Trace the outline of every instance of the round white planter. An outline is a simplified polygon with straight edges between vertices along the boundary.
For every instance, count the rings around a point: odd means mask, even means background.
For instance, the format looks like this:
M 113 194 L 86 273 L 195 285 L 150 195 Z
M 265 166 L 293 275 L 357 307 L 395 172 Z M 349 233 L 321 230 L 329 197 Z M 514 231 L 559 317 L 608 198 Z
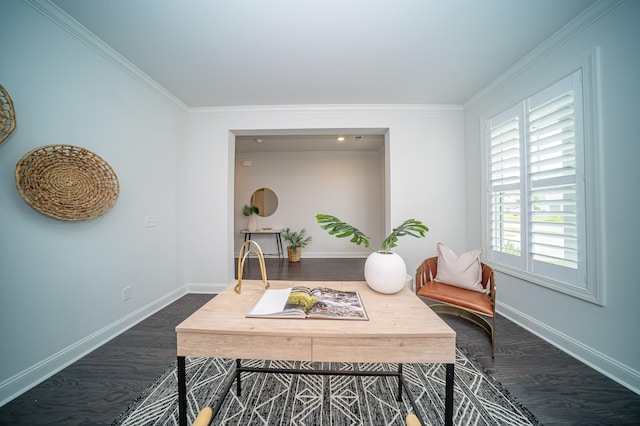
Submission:
M 401 257 L 397 253 L 374 252 L 366 259 L 364 273 L 367 284 L 374 290 L 380 293 L 389 294 L 393 294 L 402 290 L 406 283 L 407 279 L 406 265 Z

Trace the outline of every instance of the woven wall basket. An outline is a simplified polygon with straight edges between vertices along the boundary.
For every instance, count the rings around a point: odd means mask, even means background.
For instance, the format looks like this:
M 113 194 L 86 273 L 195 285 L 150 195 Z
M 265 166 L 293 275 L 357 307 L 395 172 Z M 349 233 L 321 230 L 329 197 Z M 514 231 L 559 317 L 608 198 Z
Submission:
M 13 103 L 8 93 L 1 84 L 0 86 L 0 144 L 6 140 L 14 130 L 16 125 Z
M 116 175 L 110 165 L 97 155 L 84 148 L 68 145 L 47 145 L 35 149 L 26 154 L 17 164 L 15 172 L 16 186 L 22 198 L 36 210 L 48 216 L 65 221 L 80 221 L 94 219 L 107 213 L 116 202 L 119 192 L 119 183 Z

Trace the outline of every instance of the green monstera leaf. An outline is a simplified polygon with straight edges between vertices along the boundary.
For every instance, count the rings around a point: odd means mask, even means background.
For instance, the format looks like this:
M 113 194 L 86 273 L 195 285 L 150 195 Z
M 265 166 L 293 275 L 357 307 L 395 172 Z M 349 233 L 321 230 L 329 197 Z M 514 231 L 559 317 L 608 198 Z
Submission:
M 352 226 L 332 215 L 324 214 L 316 214 L 316 221 L 321 224 L 321 228 L 327 230 L 330 235 L 334 235 L 339 238 L 351 237 L 349 242 L 370 248 L 370 238 L 357 228 Z M 388 252 L 393 248 L 397 246 L 398 238 L 404 236 L 409 235 L 418 238 L 425 237 L 426 232 L 430 229 L 421 222 L 414 219 L 408 219 L 402 223 L 399 227 L 393 229 L 392 233 L 382 242 L 381 251 Z

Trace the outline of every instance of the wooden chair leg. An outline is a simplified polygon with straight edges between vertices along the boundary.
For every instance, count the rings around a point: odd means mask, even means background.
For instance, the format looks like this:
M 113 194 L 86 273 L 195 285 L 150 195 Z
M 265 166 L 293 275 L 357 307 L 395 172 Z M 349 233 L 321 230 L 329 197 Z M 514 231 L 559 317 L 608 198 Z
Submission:
M 194 421 L 193 425 L 191 426 L 208 426 L 211 424 L 212 420 L 212 416 L 213 412 L 211 407 L 204 407 L 206 408 L 202 409 Z
M 411 413 L 408 413 L 406 417 L 406 426 L 421 426 L 421 424 L 418 418 L 415 414 Z

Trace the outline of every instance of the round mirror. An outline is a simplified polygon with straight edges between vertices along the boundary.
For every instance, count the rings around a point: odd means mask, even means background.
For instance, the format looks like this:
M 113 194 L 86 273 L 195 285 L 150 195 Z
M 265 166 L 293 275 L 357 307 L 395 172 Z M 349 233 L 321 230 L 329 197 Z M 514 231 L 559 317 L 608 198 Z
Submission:
M 278 199 L 274 191 L 268 188 L 260 188 L 253 193 L 251 197 L 251 204 L 259 208 L 258 216 L 265 217 L 271 216 L 277 209 L 278 203 Z

